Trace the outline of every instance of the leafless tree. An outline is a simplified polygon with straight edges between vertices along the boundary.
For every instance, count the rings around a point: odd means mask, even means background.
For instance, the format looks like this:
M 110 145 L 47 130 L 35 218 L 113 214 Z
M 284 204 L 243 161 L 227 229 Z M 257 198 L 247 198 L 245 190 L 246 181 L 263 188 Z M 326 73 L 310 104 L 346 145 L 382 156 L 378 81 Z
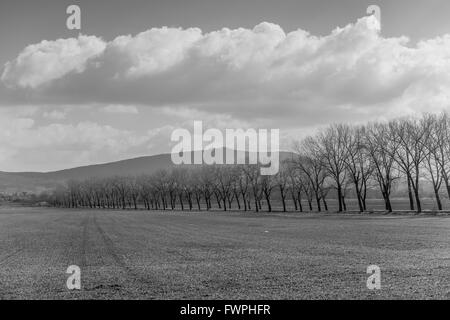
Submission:
M 273 175 L 265 175 L 265 176 L 261 176 L 261 190 L 264 196 L 266 203 L 268 212 L 272 212 L 272 208 L 271 199 L 272 192 L 276 185 L 276 181 Z
M 393 148 L 388 149 L 391 153 L 392 156 L 406 176 L 409 187 L 410 185 L 414 193 L 415 202 L 417 207 L 417 212 L 421 213 L 422 209 L 419 192 L 420 177 L 422 164 L 429 152 L 426 146 L 429 141 L 430 131 L 429 122 L 421 119 L 408 118 L 410 119 L 404 119 L 392 121 L 389 123 L 390 133 Z M 410 201 L 412 198 L 410 194 Z
M 393 208 L 390 200 L 390 196 L 395 180 L 399 178 L 394 167 L 395 163 L 394 159 L 391 155 L 391 150 L 387 151 L 387 146 L 390 144 L 389 129 L 385 124 L 374 123 L 367 126 L 366 133 L 365 146 L 374 170 L 374 176 L 379 186 L 385 204 L 385 208 L 388 212 L 392 212 Z
M 316 198 L 317 211 L 321 212 L 321 198 L 326 194 L 324 188 L 325 179 L 327 178 L 327 173 L 322 156 L 321 148 L 317 140 L 312 137 L 306 137 L 301 144 L 296 144 L 296 149 L 298 156 L 294 161 L 296 166 L 300 171 L 301 173 L 308 181 L 307 187 L 312 189 Z
M 255 165 L 250 165 L 245 167 L 245 174 L 247 177 L 250 184 L 254 202 L 256 212 L 259 212 L 260 208 L 260 203 L 259 203 L 262 192 L 261 189 L 261 179 L 260 170 L 259 166 Z
M 275 183 L 278 187 L 280 193 L 280 197 L 282 202 L 283 212 L 287 211 L 286 199 L 289 180 L 289 169 L 290 171 L 289 163 L 285 161 L 285 162 L 281 163 L 280 169 L 278 173 L 275 177 Z
M 359 211 L 362 212 L 367 209 L 366 202 L 368 182 L 371 177 L 373 170 L 372 163 L 369 158 L 366 143 L 366 128 L 361 126 L 359 127 L 354 127 L 349 129 L 349 133 L 344 136 L 345 140 L 344 141 L 345 147 L 347 151 L 347 156 L 344 161 L 346 165 L 348 175 L 353 183 L 355 188 L 355 192 L 358 203 Z
M 425 145 L 425 149 L 426 147 L 424 166 L 427 173 L 427 177 L 432 183 L 433 189 L 438 210 L 442 210 L 442 203 L 439 192 L 444 179 L 445 165 L 445 161 L 442 152 L 441 146 L 445 145 L 446 143 L 443 133 L 443 128 L 440 119 L 434 115 L 428 115 L 428 114 L 423 117 L 423 121 L 425 122 L 424 127 L 430 130 L 427 143 Z
M 350 128 L 345 125 L 337 124 L 339 125 L 332 125 L 319 133 L 317 138 L 320 152 L 320 157 L 322 160 L 327 171 L 334 181 L 337 192 L 338 204 L 339 204 L 338 211 L 343 212 L 343 184 L 345 183 L 346 175 L 346 160 L 348 156 L 348 151 L 345 144 L 348 139 L 348 135 L 350 134 Z

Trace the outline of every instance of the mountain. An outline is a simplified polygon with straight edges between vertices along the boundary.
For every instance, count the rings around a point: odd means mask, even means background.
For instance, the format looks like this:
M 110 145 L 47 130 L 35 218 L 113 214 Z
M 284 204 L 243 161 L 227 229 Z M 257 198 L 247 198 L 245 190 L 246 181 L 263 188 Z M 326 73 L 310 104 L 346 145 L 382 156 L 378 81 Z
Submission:
M 85 179 L 91 177 L 109 177 L 118 175 L 122 176 L 147 174 L 151 174 L 163 169 L 167 169 L 174 166 L 171 159 L 171 154 L 161 154 L 159 155 L 147 156 L 124 160 L 101 164 L 91 165 L 49 172 L 0 172 L 0 192 L 6 193 L 25 192 L 31 192 L 38 193 L 47 190 L 52 189 L 56 186 L 72 179 Z M 280 162 L 286 159 L 292 158 L 295 154 L 288 152 L 280 152 Z M 193 153 L 190 154 L 192 159 Z M 249 153 L 246 153 L 247 158 Z

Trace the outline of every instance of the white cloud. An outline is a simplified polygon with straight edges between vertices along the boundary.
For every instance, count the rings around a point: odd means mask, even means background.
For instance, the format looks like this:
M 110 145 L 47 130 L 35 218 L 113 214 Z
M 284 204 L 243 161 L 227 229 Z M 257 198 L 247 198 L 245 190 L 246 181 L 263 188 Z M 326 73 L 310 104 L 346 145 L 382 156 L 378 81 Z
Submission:
M 102 111 L 109 113 L 129 114 L 138 114 L 139 112 L 136 106 L 128 105 L 119 105 L 115 104 L 113 105 L 108 105 L 102 108 Z
M 189 127 L 193 120 L 203 120 L 213 127 L 255 127 L 280 128 L 288 141 L 296 135 L 331 122 L 346 121 L 353 122 L 370 120 L 426 111 L 438 111 L 450 107 L 450 34 L 412 44 L 404 37 L 388 38 L 383 36 L 374 17 L 364 17 L 325 36 L 315 36 L 301 29 L 286 33 L 279 25 L 264 22 L 252 28 L 224 29 L 206 33 L 197 28 L 154 28 L 135 35 L 120 36 L 107 42 L 95 36 L 47 41 L 26 47 L 16 59 L 7 63 L 1 78 L 7 86 L 0 95 L 10 105 L 21 105 L 30 100 L 37 105 L 70 105 L 100 106 L 101 112 L 139 114 L 131 124 L 118 117 L 103 117 L 101 125 L 85 119 L 95 113 L 72 112 L 75 119 L 65 119 L 66 124 L 39 125 L 26 113 L 6 125 L 4 132 L 18 136 L 12 139 L 19 145 L 30 143 L 41 145 L 47 138 L 49 151 L 51 145 L 62 149 L 83 150 L 83 157 L 99 158 L 97 150 L 107 149 L 127 152 L 126 144 L 146 146 L 159 150 L 169 142 L 169 130 L 175 126 Z M 149 120 L 156 128 L 140 135 L 124 129 L 148 125 Z M 62 118 L 48 110 L 47 118 L 57 120 Z M 107 121 L 117 121 L 114 125 L 107 126 Z M 62 140 L 49 137 L 58 135 Z
M 232 30 L 227 28 L 204 34 L 199 28 L 154 28 L 133 36 L 120 36 L 107 43 L 95 36 L 47 41 L 26 47 L 14 61 L 7 63 L 1 79 L 10 86 L 15 87 L 16 99 L 20 100 L 20 88 L 35 88 L 33 98 L 39 103 L 111 104 L 110 112 L 136 112 L 130 105 L 170 106 L 175 107 L 189 105 L 202 112 L 225 113 L 244 120 L 254 119 L 299 124 L 367 118 L 379 114 L 391 114 L 428 109 L 430 104 L 422 99 L 424 93 L 433 92 L 434 109 L 446 108 L 449 103 L 450 65 L 450 35 L 424 41 L 410 47 L 406 37 L 386 38 L 381 35 L 375 16 L 361 18 L 355 23 L 334 30 L 327 36 L 314 36 L 300 29 L 286 34 L 278 25 L 264 22 L 251 29 L 240 28 Z
M 108 58 L 120 63 L 122 75 L 134 77 L 144 75 L 149 75 L 166 71 L 185 59 L 189 49 L 202 37 L 200 28 L 191 28 L 184 30 L 177 28 L 164 28 L 154 28 L 134 36 L 120 36 L 114 39 L 109 45 L 107 49 L 106 55 L 110 55 Z
M 0 161 L 3 171 L 14 170 L 51 170 L 108 161 L 116 159 L 145 154 L 148 150 L 146 146 L 152 138 L 150 134 L 139 134 L 133 131 L 120 129 L 90 121 L 83 121 L 71 124 L 63 123 L 38 124 L 37 120 L 24 115 L 23 108 L 11 107 L 1 107 L 0 112 L 0 125 L 2 129 L 0 133 Z
M 24 87 L 36 88 L 52 81 L 63 77 L 72 72 L 77 73 L 83 72 L 87 66 L 88 61 L 102 53 L 106 45 L 102 40 L 94 36 L 88 36 L 80 35 L 77 40 L 73 38 L 67 39 L 59 39 L 55 41 L 49 41 L 45 40 L 37 44 L 33 44 L 26 47 L 13 62 L 6 63 L 1 79 L 8 84 Z

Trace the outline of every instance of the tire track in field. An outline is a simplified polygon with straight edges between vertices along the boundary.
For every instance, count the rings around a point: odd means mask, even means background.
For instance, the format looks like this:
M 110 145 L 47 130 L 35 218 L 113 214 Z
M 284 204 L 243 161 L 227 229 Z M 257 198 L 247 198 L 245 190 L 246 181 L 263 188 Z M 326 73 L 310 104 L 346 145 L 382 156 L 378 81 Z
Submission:
M 130 271 L 123 257 L 118 254 L 113 241 L 112 240 L 106 233 L 104 230 L 98 223 L 96 216 L 93 216 L 93 222 L 96 229 L 100 235 L 105 246 L 107 252 L 113 259 L 116 264 L 127 271 Z
M 83 270 L 86 269 L 87 264 L 86 257 L 86 252 L 88 237 L 88 228 L 90 217 L 90 216 L 86 214 L 83 220 L 81 225 L 83 229 L 82 234 L 82 242 L 81 255 L 82 253 L 81 260 L 81 266 Z
M 100 225 L 97 220 L 95 214 L 92 219 L 94 225 L 97 231 L 100 235 L 105 246 L 107 254 L 112 257 L 116 265 L 124 271 L 126 275 L 130 276 L 134 280 L 133 282 L 144 292 L 149 292 L 149 289 L 153 289 L 153 291 L 157 291 L 157 295 L 161 297 L 161 291 L 165 296 L 166 292 L 161 282 L 155 276 L 151 276 L 150 279 L 141 275 L 137 272 L 128 264 L 123 256 L 117 253 L 117 250 L 112 240 Z

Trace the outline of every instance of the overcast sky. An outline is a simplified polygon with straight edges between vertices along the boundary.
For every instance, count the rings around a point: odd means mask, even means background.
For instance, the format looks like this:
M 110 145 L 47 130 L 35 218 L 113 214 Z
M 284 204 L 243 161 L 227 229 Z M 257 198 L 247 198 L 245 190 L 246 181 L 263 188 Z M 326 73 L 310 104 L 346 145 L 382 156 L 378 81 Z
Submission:
M 282 149 L 289 149 L 293 140 L 329 123 L 341 121 L 356 123 L 423 112 L 435 112 L 448 109 L 450 100 L 450 1 L 440 0 L 417 1 L 311 0 L 226 0 L 160 0 L 42 1 L 1 0 L 0 8 L 0 171 L 46 171 L 167 152 L 171 150 L 170 134 L 177 127 L 191 127 L 193 120 L 203 120 L 207 126 L 221 128 L 280 128 Z M 66 7 L 75 3 L 81 7 L 81 32 L 66 29 Z M 381 28 L 376 18 L 365 15 L 368 4 L 378 4 L 381 9 Z

